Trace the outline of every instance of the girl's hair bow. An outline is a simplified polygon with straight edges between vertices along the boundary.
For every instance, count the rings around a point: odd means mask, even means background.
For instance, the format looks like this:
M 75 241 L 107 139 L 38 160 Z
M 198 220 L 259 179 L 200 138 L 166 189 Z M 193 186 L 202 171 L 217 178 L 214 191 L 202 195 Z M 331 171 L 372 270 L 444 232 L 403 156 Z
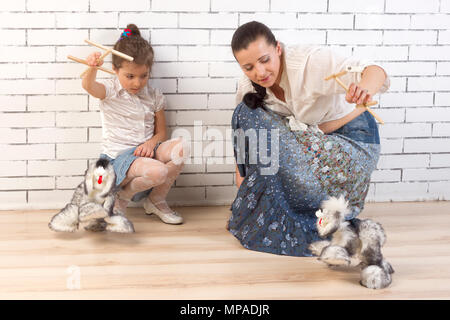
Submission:
M 131 34 L 131 30 L 129 29 L 124 29 L 124 30 L 121 35 L 121 39 L 129 37 Z

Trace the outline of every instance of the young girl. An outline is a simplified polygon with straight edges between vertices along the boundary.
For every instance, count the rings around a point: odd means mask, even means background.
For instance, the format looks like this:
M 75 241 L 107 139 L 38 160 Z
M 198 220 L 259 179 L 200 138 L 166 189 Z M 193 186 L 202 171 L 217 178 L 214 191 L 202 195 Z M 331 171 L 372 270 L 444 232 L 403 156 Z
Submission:
M 100 99 L 103 141 L 101 158 L 106 158 L 112 161 L 117 178 L 116 185 L 120 186 L 120 190 L 117 194 L 114 209 L 114 214 L 124 215 L 127 205 L 131 199 L 136 200 L 148 195 L 144 202 L 144 209 L 147 214 L 156 214 L 163 222 L 171 224 L 180 224 L 184 221 L 180 214 L 170 209 L 166 202 L 167 193 L 183 168 L 184 161 L 189 155 L 188 145 L 180 139 L 167 140 L 165 117 L 164 113 L 165 99 L 160 91 L 151 87 L 148 83 L 154 58 L 152 46 L 140 35 L 139 29 L 133 24 L 129 24 L 113 48 L 134 58 L 132 63 L 116 55 L 112 55 L 112 62 L 116 77 L 100 82 L 96 81 L 97 68 L 90 68 L 82 81 L 83 88 L 91 95 Z M 87 61 L 91 67 L 101 66 L 103 62 L 99 60 L 101 53 L 97 52 L 88 56 Z M 149 195 L 148 189 L 152 189 Z

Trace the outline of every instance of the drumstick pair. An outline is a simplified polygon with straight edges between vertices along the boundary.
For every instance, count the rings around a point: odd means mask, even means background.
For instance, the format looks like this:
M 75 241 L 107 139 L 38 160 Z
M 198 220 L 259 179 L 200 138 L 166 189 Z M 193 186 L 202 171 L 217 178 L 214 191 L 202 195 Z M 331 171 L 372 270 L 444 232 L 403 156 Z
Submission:
M 339 78 L 341 76 L 347 74 L 346 70 L 337 73 L 329 76 L 323 79 L 327 81 L 334 78 L 339 85 L 347 92 L 349 91 L 349 87 L 344 84 Z M 384 121 L 371 110 L 370 106 L 376 105 L 379 102 L 375 101 L 370 101 L 370 102 L 355 106 L 358 107 L 365 107 L 370 114 L 381 124 L 384 124 Z
M 98 58 L 98 61 L 102 61 L 106 56 L 110 54 L 110 53 L 121 57 L 129 61 L 134 61 L 133 57 L 127 55 L 121 52 L 101 45 L 86 39 L 85 42 L 92 45 L 102 49 L 106 51 Z M 83 78 L 90 68 L 95 68 L 100 70 L 114 75 L 115 73 L 111 70 L 101 67 L 91 67 L 87 69 L 79 76 Z M 68 55 L 67 58 L 76 62 L 83 64 L 88 65 L 88 61 Z

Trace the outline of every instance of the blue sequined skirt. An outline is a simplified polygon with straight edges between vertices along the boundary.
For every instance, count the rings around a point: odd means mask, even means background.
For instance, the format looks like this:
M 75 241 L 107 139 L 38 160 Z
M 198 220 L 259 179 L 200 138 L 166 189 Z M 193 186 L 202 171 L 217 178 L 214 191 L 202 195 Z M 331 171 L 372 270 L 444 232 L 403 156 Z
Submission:
M 131 165 L 138 157 L 134 156 L 135 147 L 128 149 L 121 153 L 114 159 L 105 154 L 100 154 L 100 158 L 104 158 L 110 161 L 113 166 L 116 176 L 116 186 L 119 186 L 126 177 L 127 172 Z
M 252 110 L 242 103 L 235 109 L 232 119 L 234 153 L 240 174 L 245 178 L 240 187 L 231 208 L 232 213 L 227 226 L 228 230 L 238 239 L 245 248 L 269 253 L 294 256 L 313 256 L 308 249 L 309 244 L 320 239 L 317 232 L 315 214 L 322 201 L 330 197 L 343 195 L 349 202 L 350 212 L 346 217 L 347 221 L 355 218 L 363 209 L 370 183 L 370 177 L 377 164 L 380 150 L 378 128 L 372 116 L 367 111 L 332 134 L 325 134 L 311 130 L 301 131 L 290 131 L 287 119 L 270 111 L 259 108 Z

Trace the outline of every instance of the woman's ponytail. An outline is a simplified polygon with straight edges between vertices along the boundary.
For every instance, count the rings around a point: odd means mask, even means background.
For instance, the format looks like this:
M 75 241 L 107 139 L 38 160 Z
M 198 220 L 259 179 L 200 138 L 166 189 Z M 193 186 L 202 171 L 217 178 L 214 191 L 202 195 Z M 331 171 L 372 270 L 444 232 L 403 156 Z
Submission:
M 266 88 L 261 86 L 257 84 L 252 81 L 252 85 L 256 91 L 256 93 L 254 92 L 249 92 L 244 95 L 243 100 L 243 101 L 249 108 L 254 109 L 260 107 L 264 109 L 264 100 L 266 96 Z

